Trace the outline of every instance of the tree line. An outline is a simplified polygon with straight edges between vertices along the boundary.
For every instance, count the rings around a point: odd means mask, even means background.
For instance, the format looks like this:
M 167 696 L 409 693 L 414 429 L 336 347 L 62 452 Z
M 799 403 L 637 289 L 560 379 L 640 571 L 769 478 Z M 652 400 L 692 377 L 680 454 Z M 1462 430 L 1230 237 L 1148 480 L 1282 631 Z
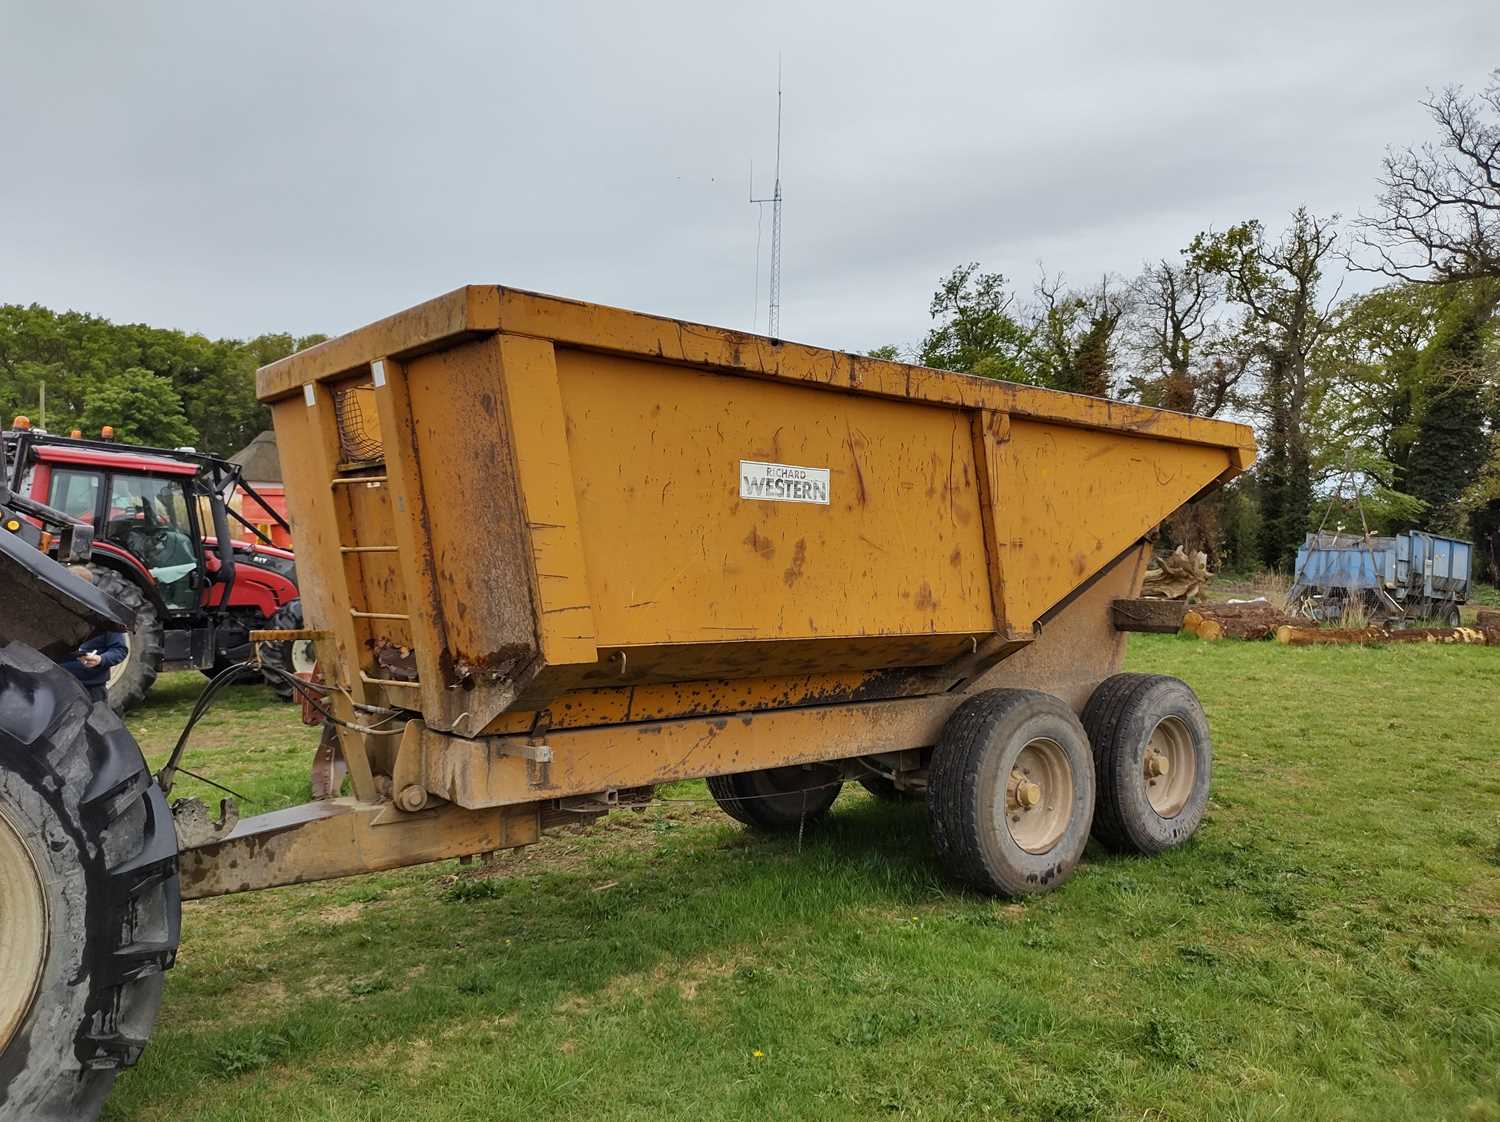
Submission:
M 1149 263 L 1133 279 L 1108 276 L 1082 289 L 1045 276 L 1023 297 L 1002 274 L 964 263 L 941 281 L 928 308 L 935 325 L 915 347 L 884 346 L 870 354 L 1091 395 L 1129 399 L 1184 412 L 1254 421 L 1262 450 L 1254 471 L 1173 518 L 1163 529 L 1169 542 L 1207 551 L 1217 567 L 1287 569 L 1307 531 L 1320 527 L 1387 532 L 1416 526 L 1476 540 L 1481 570 L 1500 570 L 1500 217 L 1500 74 L 1476 96 L 1454 86 L 1424 101 L 1436 128 L 1436 140 L 1387 152 L 1371 212 L 1348 222 L 1298 208 L 1278 230 L 1254 218 L 1195 235 L 1177 254 Z M 1338 278 L 1364 272 L 1381 282 L 1358 295 L 1343 295 Z
M 7 426 L 14 415 L 25 415 L 35 424 L 43 424 L 42 401 L 47 429 L 65 433 L 75 428 L 92 437 L 108 424 L 118 440 L 162 447 L 190 446 L 221 454 L 233 453 L 270 425 L 269 411 L 254 399 L 255 368 L 323 340 L 324 336 L 262 335 L 250 340 L 218 339 L 140 324 L 115 324 L 101 317 L 73 311 L 57 312 L 38 305 L 0 305 L 0 414 Z

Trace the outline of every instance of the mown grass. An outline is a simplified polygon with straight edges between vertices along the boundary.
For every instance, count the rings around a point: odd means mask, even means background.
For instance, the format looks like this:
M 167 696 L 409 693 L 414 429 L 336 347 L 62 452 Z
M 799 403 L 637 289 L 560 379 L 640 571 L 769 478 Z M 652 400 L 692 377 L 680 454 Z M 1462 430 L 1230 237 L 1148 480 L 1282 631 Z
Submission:
M 920 805 L 889 808 L 852 789 L 823 829 L 801 840 L 756 838 L 702 804 L 670 801 L 500 859 L 487 876 L 447 865 L 193 904 L 155 1039 L 138 1068 L 121 1079 L 106 1116 L 116 1119 L 333 1120 L 598 1118 L 1227 1119 L 1500 1119 L 1500 650 L 1485 647 L 1306 648 L 1146 636 L 1133 642 L 1130 667 L 1181 675 L 1200 691 L 1216 731 L 1215 803 L 1196 841 L 1154 861 L 1095 852 L 1062 891 L 1018 905 L 955 890 L 934 866 Z M 203 770 L 271 804 L 299 799 L 314 733 L 248 688 L 204 724 Z M 156 760 L 167 749 L 199 683 L 177 676 L 131 722 Z M 674 798 L 704 797 L 701 783 L 670 790 Z

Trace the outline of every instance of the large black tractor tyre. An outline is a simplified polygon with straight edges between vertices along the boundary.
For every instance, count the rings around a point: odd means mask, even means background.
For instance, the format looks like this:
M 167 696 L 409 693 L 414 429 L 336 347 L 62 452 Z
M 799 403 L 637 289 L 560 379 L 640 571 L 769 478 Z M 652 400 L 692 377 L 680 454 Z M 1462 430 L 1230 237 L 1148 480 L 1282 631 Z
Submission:
M 299 696 L 295 688 L 284 675 L 310 672 L 317 658 L 311 639 L 259 644 L 262 663 L 268 668 L 261 671 L 265 682 L 280 700 L 290 702 L 297 701 Z M 299 630 L 305 626 L 300 599 L 295 599 L 282 606 L 259 628 L 266 630 Z
M 1197 830 L 1207 809 L 1212 771 L 1212 745 L 1207 718 L 1195 693 L 1181 680 L 1164 675 L 1118 674 L 1099 684 L 1086 704 L 1082 719 L 1093 748 L 1099 788 L 1093 835 L 1108 848 L 1122 853 L 1156 854 L 1185 843 Z
M 929 765 L 927 799 L 930 832 L 940 863 L 956 878 L 984 892 L 1012 897 L 1053 890 L 1072 875 L 1087 844 L 1095 799 L 1094 767 L 1087 737 L 1074 712 L 1058 697 L 1032 690 L 998 689 L 979 693 L 962 704 L 945 723 Z
M 824 815 L 838 798 L 842 784 L 840 770 L 826 765 L 795 766 L 790 766 L 709 778 L 707 784 L 710 793 L 724 812 L 741 823 L 756 829 L 772 832 L 796 830 L 813 824 Z
M 123 714 L 143 701 L 159 675 L 163 659 L 165 625 L 155 605 L 136 584 L 113 569 L 95 564 L 90 566 L 96 586 L 123 604 L 133 616 L 133 626 L 126 634 L 127 658 L 111 670 L 107 693 L 109 707 L 118 714 Z
M 18 642 L 0 645 L 0 962 L 0 1120 L 93 1120 L 119 1071 L 136 1061 L 151 1032 L 161 1000 L 164 972 L 173 963 L 179 935 L 180 913 L 176 838 L 166 803 L 131 735 L 105 704 L 91 705 L 81 685 L 52 661 Z

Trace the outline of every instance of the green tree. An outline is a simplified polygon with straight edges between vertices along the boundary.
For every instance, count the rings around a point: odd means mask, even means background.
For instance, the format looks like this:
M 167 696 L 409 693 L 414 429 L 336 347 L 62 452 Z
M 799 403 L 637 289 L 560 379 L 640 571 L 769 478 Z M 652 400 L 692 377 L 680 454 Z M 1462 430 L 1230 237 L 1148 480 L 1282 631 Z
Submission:
M 184 413 L 181 398 L 169 380 L 139 366 L 102 378 L 88 393 L 80 422 L 85 431 L 96 433 L 105 425 L 113 426 L 116 439 L 122 442 L 168 447 L 190 445 L 198 436 Z
M 25 413 L 38 423 L 41 386 L 46 386 L 46 426 L 60 432 L 81 421 L 89 394 L 105 380 L 133 368 L 145 370 L 167 380 L 179 395 L 183 413 L 204 450 L 228 454 L 245 445 L 256 433 L 269 426 L 269 412 L 254 399 L 254 371 L 258 367 L 322 340 L 322 336 L 293 337 L 287 334 L 266 334 L 250 340 L 211 340 L 203 336 L 138 324 L 118 325 L 100 317 L 70 311 L 60 313 L 38 306 L 0 305 L 0 409 L 6 422 L 17 413 Z
M 1485 345 L 1489 327 L 1500 299 L 1500 279 L 1448 284 L 1439 290 L 1443 297 L 1434 332 L 1415 364 L 1421 395 L 1420 414 L 1406 470 L 1406 490 L 1425 504 L 1427 528 L 1455 534 L 1467 534 L 1469 509 L 1460 500 L 1480 474 L 1489 456 L 1488 410 L 1495 374 L 1486 361 Z
M 1200 233 L 1188 247 L 1191 266 L 1223 279 L 1227 298 L 1245 309 L 1240 329 L 1246 353 L 1252 357 L 1259 387 L 1256 404 L 1263 419 L 1263 455 L 1257 467 L 1263 509 L 1259 540 L 1263 563 L 1272 568 L 1287 568 L 1309 527 L 1313 492 L 1313 450 L 1308 420 L 1318 389 L 1313 356 L 1328 334 L 1330 321 L 1319 302 L 1323 267 L 1336 242 L 1336 218 L 1319 218 L 1299 207 L 1281 238 L 1271 241 L 1258 221 L 1243 222 L 1221 233 Z
M 1009 312 L 1015 300 L 1002 273 L 980 273 L 978 262 L 955 268 L 940 284 L 931 301 L 929 312 L 937 324 L 925 337 L 916 356 L 923 365 L 999 379 L 1017 381 L 1035 381 L 1026 361 L 1033 334 Z

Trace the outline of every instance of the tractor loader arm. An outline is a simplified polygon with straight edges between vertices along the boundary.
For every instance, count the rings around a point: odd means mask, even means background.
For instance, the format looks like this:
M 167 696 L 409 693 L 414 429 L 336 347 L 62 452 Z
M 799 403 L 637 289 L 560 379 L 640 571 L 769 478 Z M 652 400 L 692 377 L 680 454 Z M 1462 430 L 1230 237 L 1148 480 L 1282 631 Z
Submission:
M 36 522 L 59 538 L 59 558 L 83 562 L 88 560 L 92 538 L 91 527 L 49 506 L 20 496 L 0 481 L 0 635 L 9 640 L 22 642 L 56 659 L 90 636 L 104 630 L 129 630 L 129 612 L 111 596 L 70 572 L 66 565 L 48 556 L 39 546 L 42 533 Z

